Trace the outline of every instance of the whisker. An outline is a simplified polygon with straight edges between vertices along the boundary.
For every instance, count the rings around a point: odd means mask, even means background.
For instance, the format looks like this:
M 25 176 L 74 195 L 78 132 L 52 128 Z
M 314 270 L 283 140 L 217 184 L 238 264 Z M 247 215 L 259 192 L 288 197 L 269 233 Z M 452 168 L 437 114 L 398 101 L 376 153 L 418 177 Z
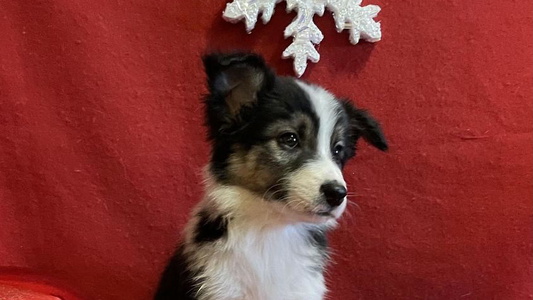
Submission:
M 359 205 L 354 201 L 347 201 L 347 205 L 351 205 L 356 207 L 357 209 L 361 211 L 362 210 L 360 206 L 361 205 Z
M 351 226 L 350 222 L 353 222 L 353 225 L 355 225 L 356 219 L 349 210 L 346 210 L 344 214 L 346 215 L 345 217 L 341 218 L 341 222 L 345 224 L 345 225 L 349 225 Z

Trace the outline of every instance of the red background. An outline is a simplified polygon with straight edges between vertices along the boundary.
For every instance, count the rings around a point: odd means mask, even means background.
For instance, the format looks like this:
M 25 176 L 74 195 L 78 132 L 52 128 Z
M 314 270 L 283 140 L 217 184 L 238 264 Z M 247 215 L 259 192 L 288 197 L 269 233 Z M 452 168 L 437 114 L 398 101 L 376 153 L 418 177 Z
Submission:
M 259 24 L 251 35 L 246 34 L 242 23 L 234 25 L 221 20 L 224 1 L 163 0 L 151 1 L 0 0 L 0 264 L 8 271 L 26 269 L 33 273 L 52 276 L 92 299 L 148 299 L 186 221 L 189 209 L 201 197 L 200 170 L 209 158 L 204 135 L 200 97 L 206 91 L 199 55 L 207 49 L 243 48 L 258 51 L 282 74 L 292 74 L 291 61 L 279 58 L 283 49 L 291 42 L 281 35 L 295 14 L 285 14 L 283 2 L 268 25 Z M 532 0 L 482 1 L 373 0 L 364 2 L 381 5 L 382 42 L 350 46 L 347 33 L 336 34 L 330 13 L 315 20 L 326 36 L 320 46 L 321 62 L 308 68 L 304 78 L 330 88 L 335 94 L 351 97 L 381 120 L 390 141 L 390 151 L 385 154 L 361 144 L 358 158 L 349 164 L 345 175 L 357 198 L 331 240 L 336 253 L 328 277 L 332 299 L 532 299 L 532 82 Z

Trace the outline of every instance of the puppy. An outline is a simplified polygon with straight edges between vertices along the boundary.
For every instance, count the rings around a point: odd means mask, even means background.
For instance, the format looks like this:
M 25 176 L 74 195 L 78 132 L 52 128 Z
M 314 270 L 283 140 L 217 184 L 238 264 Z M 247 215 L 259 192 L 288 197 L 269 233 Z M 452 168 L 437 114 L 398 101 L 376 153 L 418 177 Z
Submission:
M 349 100 L 339 99 L 321 87 L 294 78 L 277 76 L 265 63 L 262 57 L 250 53 L 209 54 L 203 58 L 209 92 L 205 100 L 205 117 L 212 149 L 211 159 L 206 171 L 205 194 L 194 210 L 186 228 L 183 241 L 163 273 L 155 299 L 160 300 L 316 300 L 323 299 L 327 290 L 323 274 L 328 258 L 326 232 L 334 226 L 346 207 L 347 186 L 341 171 L 347 161 L 355 155 L 356 142 L 361 138 L 380 150 L 387 150 L 387 144 L 379 125 L 368 113 L 355 107 Z

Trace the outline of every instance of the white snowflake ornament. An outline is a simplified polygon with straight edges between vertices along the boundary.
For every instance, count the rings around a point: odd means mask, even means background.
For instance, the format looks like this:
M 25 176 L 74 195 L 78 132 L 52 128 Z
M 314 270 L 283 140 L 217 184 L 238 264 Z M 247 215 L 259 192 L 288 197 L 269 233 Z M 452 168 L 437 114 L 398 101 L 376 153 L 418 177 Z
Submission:
M 324 37 L 322 33 L 314 23 L 313 18 L 315 14 L 322 16 L 326 7 L 332 12 L 338 33 L 345 29 L 350 29 L 350 43 L 357 44 L 361 38 L 372 43 L 381 40 L 381 32 L 380 23 L 373 20 L 381 9 L 376 5 L 361 6 L 362 0 L 285 0 L 287 5 L 287 12 L 297 10 L 297 16 L 286 28 L 284 32 L 285 38 L 292 36 L 294 41 L 283 51 L 282 58 L 292 57 L 294 61 L 294 69 L 298 77 L 302 76 L 307 66 L 307 60 L 317 63 L 321 57 L 314 46 L 321 42 Z M 233 24 L 244 18 L 247 32 L 251 32 L 255 26 L 260 12 L 264 25 L 270 20 L 274 12 L 275 5 L 283 0 L 236 0 L 227 4 L 222 17 Z

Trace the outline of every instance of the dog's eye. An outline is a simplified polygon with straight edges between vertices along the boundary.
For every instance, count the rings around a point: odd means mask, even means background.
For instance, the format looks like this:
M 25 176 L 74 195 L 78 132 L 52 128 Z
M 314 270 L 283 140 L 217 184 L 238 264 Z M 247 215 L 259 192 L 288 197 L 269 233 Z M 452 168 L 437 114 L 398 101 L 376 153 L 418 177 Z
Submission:
M 290 149 L 296 148 L 295 147 L 299 144 L 298 137 L 295 133 L 289 132 L 281 134 L 278 138 L 278 143 L 283 146 Z
M 342 144 L 339 143 L 335 145 L 333 149 L 333 153 L 336 157 L 337 156 L 343 151 L 344 147 Z

